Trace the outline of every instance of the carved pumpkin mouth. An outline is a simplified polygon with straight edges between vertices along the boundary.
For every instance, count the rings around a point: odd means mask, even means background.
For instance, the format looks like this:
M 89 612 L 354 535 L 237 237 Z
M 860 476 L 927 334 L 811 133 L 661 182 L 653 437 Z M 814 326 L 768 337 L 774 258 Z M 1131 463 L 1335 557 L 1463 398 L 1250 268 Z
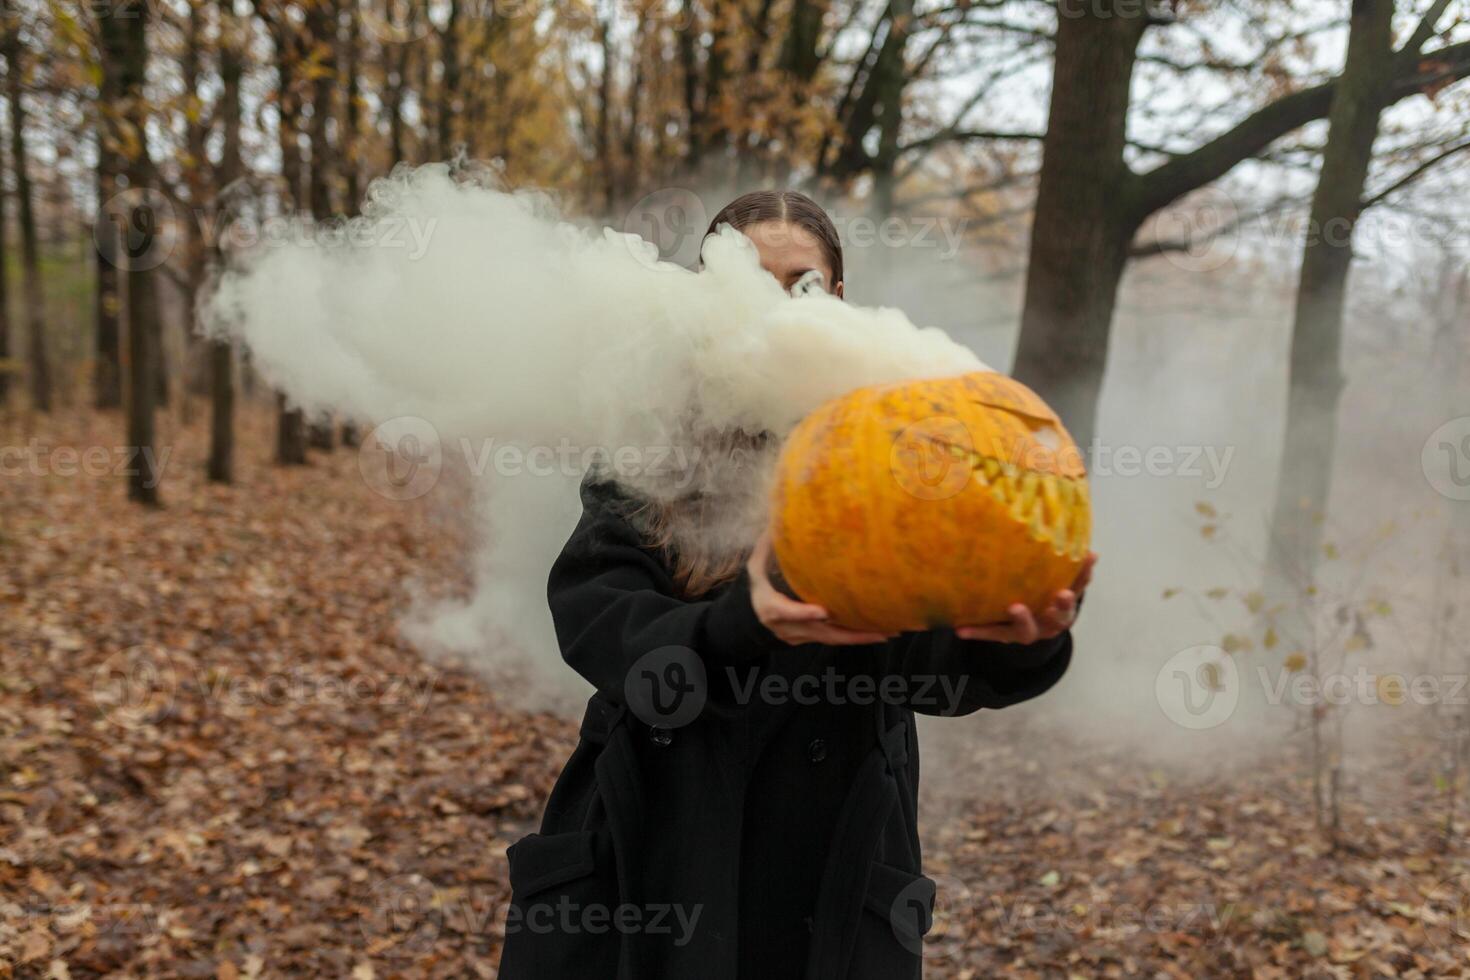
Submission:
M 973 478 L 1003 506 L 1014 521 L 1026 525 L 1033 539 L 1050 545 L 1055 553 L 1079 560 L 1085 556 L 1090 538 L 1090 510 L 1086 480 L 1019 467 L 1012 463 L 953 443 L 931 440 L 937 448 L 968 464 Z

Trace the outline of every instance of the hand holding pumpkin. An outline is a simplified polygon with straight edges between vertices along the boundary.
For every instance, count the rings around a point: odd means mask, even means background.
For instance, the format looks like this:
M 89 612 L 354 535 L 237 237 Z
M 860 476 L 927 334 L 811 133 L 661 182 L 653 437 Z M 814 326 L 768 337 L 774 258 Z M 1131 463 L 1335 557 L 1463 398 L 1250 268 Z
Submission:
M 883 633 L 854 630 L 833 624 L 826 609 L 818 605 L 801 602 L 784 594 L 772 583 L 769 571 L 772 559 L 771 535 L 768 530 L 757 542 L 747 563 L 752 605 L 760 622 L 779 638 L 790 645 L 817 643 L 828 645 L 863 645 L 883 642 L 889 636 Z
M 1096 553 L 1088 553 L 1071 588 L 1058 591 L 1040 617 L 1035 616 L 1025 604 L 1017 603 L 1008 607 L 1009 621 L 979 626 L 958 627 L 955 632 L 961 639 L 1026 644 L 1054 638 L 1069 629 L 1075 618 L 1077 608 L 1088 584 L 1097 559 Z

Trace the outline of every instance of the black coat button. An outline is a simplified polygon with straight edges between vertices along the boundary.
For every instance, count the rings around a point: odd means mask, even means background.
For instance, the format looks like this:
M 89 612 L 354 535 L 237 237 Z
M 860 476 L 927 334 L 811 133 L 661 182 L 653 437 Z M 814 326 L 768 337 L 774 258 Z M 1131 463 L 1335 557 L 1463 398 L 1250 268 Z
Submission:
M 669 729 L 655 727 L 650 730 L 650 738 L 653 743 L 661 747 L 671 745 L 672 737 L 672 733 Z
M 827 748 L 824 740 L 819 738 L 813 740 L 808 747 L 808 756 L 811 762 L 816 763 L 822 762 L 827 757 Z

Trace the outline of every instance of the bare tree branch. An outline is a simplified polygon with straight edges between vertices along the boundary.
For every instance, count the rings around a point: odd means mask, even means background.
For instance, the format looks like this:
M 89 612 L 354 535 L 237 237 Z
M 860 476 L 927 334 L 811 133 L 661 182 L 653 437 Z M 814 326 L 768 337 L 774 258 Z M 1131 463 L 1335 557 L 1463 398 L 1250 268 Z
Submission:
M 1276 140 L 1311 121 L 1326 117 L 1336 85 L 1336 79 L 1292 93 L 1268 103 L 1213 140 L 1136 178 L 1133 203 L 1138 221 L 1192 190 L 1217 179 L 1244 160 L 1258 154 Z M 1470 76 L 1470 42 L 1462 42 L 1422 55 L 1412 52 L 1401 52 L 1392 85 L 1384 95 L 1384 105 L 1389 105 L 1434 86 Z
M 1416 181 L 1439 163 L 1455 154 L 1470 148 L 1470 139 L 1442 151 L 1414 168 L 1402 177 L 1378 192 L 1365 199 L 1360 205 L 1361 209 L 1365 210 L 1374 206 L 1389 196 Z

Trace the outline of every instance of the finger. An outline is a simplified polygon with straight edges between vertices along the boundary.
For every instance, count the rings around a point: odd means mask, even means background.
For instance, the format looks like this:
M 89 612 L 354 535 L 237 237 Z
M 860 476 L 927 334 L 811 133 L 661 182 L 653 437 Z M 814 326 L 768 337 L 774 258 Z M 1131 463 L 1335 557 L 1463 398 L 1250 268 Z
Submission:
M 1008 643 L 1015 642 L 1014 627 L 1008 624 L 995 624 L 987 626 L 961 627 L 956 629 L 956 635 L 962 639 L 967 640 Z
M 769 560 L 772 548 L 770 531 L 766 530 L 758 538 L 753 547 L 747 563 L 747 568 L 753 580 L 764 582 L 769 581 Z
M 817 624 L 811 628 L 816 635 L 817 641 L 829 645 L 869 645 L 882 643 L 889 639 L 889 636 L 881 633 L 851 630 L 828 624 Z
M 773 589 L 771 593 L 763 598 L 768 619 L 773 622 L 804 623 L 826 621 L 830 614 L 823 606 L 805 603 L 790 598 Z
M 1029 644 L 1035 642 L 1039 635 L 1039 628 L 1035 618 L 1029 608 L 1022 604 L 1016 604 L 1009 607 L 1008 611 L 1012 617 L 1012 622 L 1017 638 L 1014 642 L 1022 644 Z
M 1044 628 L 1054 628 L 1059 631 L 1069 628 L 1075 617 L 1076 607 L 1076 597 L 1069 589 L 1058 592 L 1042 617 L 1042 624 Z
M 1079 594 L 1085 590 L 1091 581 L 1093 570 L 1098 560 L 1098 554 L 1091 551 L 1086 557 L 1071 587 L 1072 592 Z

